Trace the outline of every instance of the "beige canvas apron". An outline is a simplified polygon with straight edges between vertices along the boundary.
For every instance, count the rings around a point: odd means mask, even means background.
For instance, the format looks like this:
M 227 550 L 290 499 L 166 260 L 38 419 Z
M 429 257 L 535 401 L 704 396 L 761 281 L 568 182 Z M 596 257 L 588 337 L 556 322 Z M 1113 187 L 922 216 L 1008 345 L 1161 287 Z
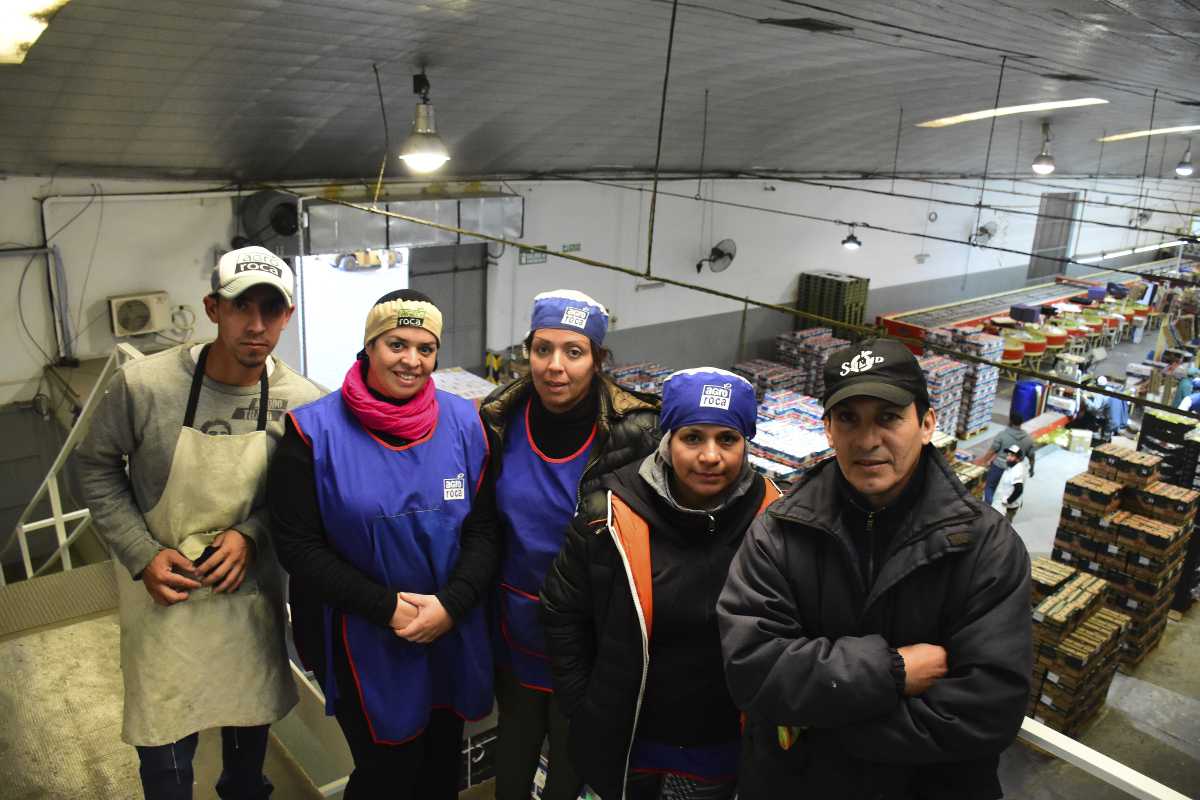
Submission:
M 191 591 L 188 599 L 167 607 L 156 605 L 140 580 L 132 580 L 126 570 L 117 566 L 122 666 L 125 686 L 123 739 L 129 744 L 149 746 L 171 743 L 199 730 L 222 726 L 266 725 L 282 718 L 298 701 L 285 650 L 282 574 L 268 538 L 259 539 L 244 580 L 236 592 L 215 594 L 210 586 Z M 269 450 L 265 427 L 268 403 L 266 372 L 262 377 L 258 430 L 244 435 L 206 435 L 192 427 L 208 348 L 198 358 L 184 424 L 177 441 L 167 483 L 157 504 L 144 515 L 150 533 L 164 546 L 178 549 L 194 560 L 219 533 L 244 521 L 263 498 Z

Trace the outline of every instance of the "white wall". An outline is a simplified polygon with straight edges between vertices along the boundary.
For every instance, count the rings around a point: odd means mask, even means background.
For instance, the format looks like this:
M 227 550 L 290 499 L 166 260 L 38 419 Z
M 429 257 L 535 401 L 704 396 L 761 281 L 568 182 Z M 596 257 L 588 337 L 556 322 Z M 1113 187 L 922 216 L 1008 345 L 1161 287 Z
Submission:
M 656 273 L 767 301 L 792 302 L 799 271 L 833 269 L 869 277 L 876 288 L 1027 264 L 1029 258 L 859 229 L 864 248 L 852 254 L 839 246 L 846 229 L 759 211 L 695 202 L 696 181 L 662 183 L 663 191 L 684 194 L 684 198 L 659 196 L 653 266 Z M 62 249 L 74 316 L 93 324 L 78 340 L 81 355 L 105 355 L 113 346 L 103 299 L 109 295 L 149 289 L 167 290 L 174 303 L 193 306 L 198 316 L 197 337 L 213 333 L 200 307 L 215 247 L 228 245 L 234 226 L 230 198 L 99 199 L 55 239 Z M 545 264 L 521 266 L 511 247 L 490 270 L 487 344 L 500 349 L 524 336 L 533 295 L 551 288 L 570 287 L 585 291 L 609 305 L 619 330 L 737 310 L 741 304 L 670 286 L 635 292 L 638 279 L 553 258 Z M 644 270 L 649 193 L 578 182 L 515 182 L 510 187 L 526 197 L 525 242 L 557 247 L 581 243 L 583 256 Z M 962 240 L 974 226 L 976 210 L 854 192 L 756 180 L 704 182 L 704 196 L 726 202 L 780 209 L 922 232 L 930 207 L 940 214 L 927 233 Z M 194 183 L 0 177 L 0 246 L 41 245 L 41 197 L 78 194 L 86 199 L 54 201 L 48 206 L 49 232 L 82 208 L 96 183 L 106 195 L 201 189 Z M 0 257 L 0 297 L 13 298 L 0 315 L 0 403 L 31 398 L 41 375 L 43 358 L 20 330 L 16 298 L 24 258 Z M 29 269 L 20 305 L 35 339 L 53 356 L 56 346 L 48 304 L 45 265 L 39 257 Z M 1085 254 L 1157 241 L 1157 235 L 1083 225 L 1076 253 Z M 1001 229 L 993 244 L 1028 251 L 1032 243 L 1035 218 L 985 212 L 982 220 L 997 219 Z M 718 239 L 729 237 L 738 242 L 738 258 L 727 273 L 696 275 L 694 265 Z M 1133 205 L 1135 198 L 1114 192 L 1138 192 L 1137 181 L 1095 183 L 1060 179 L 1053 183 L 1075 186 L 1092 197 Z M 1010 194 L 1011 182 L 992 182 L 985 203 L 1037 211 L 1038 198 Z M 1150 194 L 1177 197 L 1179 210 L 1194 208 L 1194 181 L 1147 182 Z M 979 189 L 934 186 L 933 198 L 977 202 Z M 1127 224 L 1130 209 L 1086 207 L 1086 218 Z M 1150 220 L 1150 227 L 1172 229 L 1183 223 L 1169 203 L 1151 202 L 1152 207 L 1169 206 Z M 898 180 L 896 191 L 929 198 L 930 185 Z M 856 184 L 886 191 L 892 182 L 881 180 Z M 1016 190 L 1036 194 L 1040 187 L 1018 182 Z M 911 256 L 923 250 L 931 257 L 918 266 Z
M 132 201 L 123 197 L 99 198 L 50 242 L 60 246 L 69 289 L 71 318 L 82 320 L 76 350 L 84 357 L 108 354 L 114 342 L 106 315 L 106 296 L 155 288 L 169 292 L 173 303 L 192 306 L 198 318 L 197 335 L 212 333 L 201 306 L 214 246 L 227 246 L 233 229 L 230 199 L 173 199 Z M 58 353 L 48 298 L 46 261 L 40 255 L 30 263 L 20 300 L 16 294 L 27 258 L 0 257 L 0 297 L 11 298 L 0 318 L 0 403 L 29 399 L 34 394 L 46 360 L 22 330 L 19 320 L 18 302 L 35 341 L 52 357 Z M 55 200 L 48 202 L 45 233 L 52 234 L 85 206 L 96 186 L 103 194 L 150 193 L 204 188 L 194 183 L 10 177 L 0 178 L 0 240 L 6 248 L 22 245 L 41 246 L 43 239 L 41 198 L 78 195 L 84 198 Z
M 800 271 L 831 269 L 870 278 L 872 288 L 927 281 L 987 270 L 1027 266 L 1029 257 L 858 228 L 856 234 L 865 245 L 855 253 L 840 247 L 846 228 L 756 210 L 696 202 L 697 182 L 661 182 L 659 190 L 686 197 L 658 196 L 653 273 L 768 302 L 793 303 Z M 511 248 L 500 257 L 488 280 L 494 306 L 489 307 L 488 347 L 495 349 L 516 342 L 525 334 L 532 296 L 548 289 L 570 287 L 592 294 L 609 308 L 621 329 L 739 310 L 740 303 L 671 286 L 635 292 L 641 280 L 553 258 L 544 264 L 520 266 Z M 894 186 L 898 193 L 918 196 L 917 200 L 775 181 L 705 181 L 703 197 L 728 203 L 771 208 L 962 240 L 974 230 L 977 209 L 933 203 L 928 199 L 978 203 L 978 185 L 959 188 L 900 180 Z M 578 182 L 513 182 L 509 186 L 526 197 L 525 241 L 558 250 L 565 244 L 582 244 L 580 255 L 644 271 L 649 192 Z M 1070 190 L 1017 182 L 1015 191 L 1035 195 L 1042 191 L 1086 191 L 1088 200 L 1135 206 L 1137 189 L 1137 181 L 1094 181 L 1054 180 Z M 1160 235 L 1084 223 L 1079 228 L 1075 253 L 1082 255 L 1160 241 Z M 1153 201 L 1147 206 L 1168 209 L 1156 212 L 1147 226 L 1169 230 L 1184 225 L 1194 192 L 1191 181 L 1150 181 L 1145 191 L 1178 199 L 1176 204 Z M 1000 232 L 989 244 L 1025 252 L 1031 249 L 1037 217 L 984 210 L 981 221 L 997 220 Z M 723 274 L 695 273 L 695 262 L 719 239 L 734 238 L 739 250 L 733 266 Z M 1012 181 L 991 181 L 983 204 L 1037 213 L 1040 198 L 1011 193 Z M 1133 210 L 1087 205 L 1082 213 L 1085 220 L 1127 225 Z M 845 184 L 890 192 L 890 179 Z M 922 265 L 912 257 L 923 250 L 931 257 Z M 929 210 L 937 211 L 938 221 L 926 224 Z

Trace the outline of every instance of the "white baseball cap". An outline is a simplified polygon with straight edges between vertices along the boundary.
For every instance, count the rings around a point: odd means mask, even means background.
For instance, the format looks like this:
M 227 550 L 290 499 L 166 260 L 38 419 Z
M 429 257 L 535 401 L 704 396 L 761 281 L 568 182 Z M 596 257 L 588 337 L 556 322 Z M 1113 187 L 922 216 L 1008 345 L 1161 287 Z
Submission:
M 211 291 L 229 299 L 236 298 L 252 286 L 267 285 L 277 289 L 284 297 L 289 307 L 293 306 L 294 275 L 288 264 L 266 248 L 259 246 L 249 246 L 227 252 L 221 256 L 211 275 Z

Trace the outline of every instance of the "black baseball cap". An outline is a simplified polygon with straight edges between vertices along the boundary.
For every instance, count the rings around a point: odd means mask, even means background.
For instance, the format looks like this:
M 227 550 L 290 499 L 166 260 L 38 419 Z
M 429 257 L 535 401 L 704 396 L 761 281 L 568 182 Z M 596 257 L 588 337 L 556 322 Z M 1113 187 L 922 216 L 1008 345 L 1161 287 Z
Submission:
M 928 390 L 925 378 L 916 358 L 908 348 L 896 340 L 877 338 L 864 340 L 831 354 L 824 368 L 825 391 L 822 404 L 827 412 L 839 403 L 849 398 L 863 396 L 881 399 L 905 408 L 919 398 L 928 403 Z

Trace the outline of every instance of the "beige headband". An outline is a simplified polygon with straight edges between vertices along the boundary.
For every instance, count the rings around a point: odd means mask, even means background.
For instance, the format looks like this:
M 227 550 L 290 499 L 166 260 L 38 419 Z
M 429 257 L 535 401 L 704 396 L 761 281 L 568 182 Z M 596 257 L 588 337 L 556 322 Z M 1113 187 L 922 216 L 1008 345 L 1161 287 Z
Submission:
M 436 306 L 430 302 L 398 299 L 375 305 L 369 313 L 365 324 L 364 347 L 381 334 L 396 328 L 421 328 L 434 335 L 440 345 L 443 323 L 442 314 Z

